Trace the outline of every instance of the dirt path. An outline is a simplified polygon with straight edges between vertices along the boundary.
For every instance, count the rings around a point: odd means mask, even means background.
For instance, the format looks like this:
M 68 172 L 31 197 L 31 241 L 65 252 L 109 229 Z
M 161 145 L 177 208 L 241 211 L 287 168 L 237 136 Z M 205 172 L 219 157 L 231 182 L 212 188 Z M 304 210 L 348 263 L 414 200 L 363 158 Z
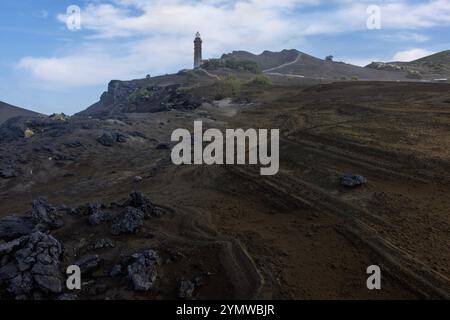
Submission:
M 291 65 L 292 65 L 298 62 L 302 56 L 302 53 L 299 53 L 297 57 L 294 61 L 286 63 L 283 64 L 275 67 L 264 70 L 263 71 L 264 73 L 268 73 L 275 70 Z

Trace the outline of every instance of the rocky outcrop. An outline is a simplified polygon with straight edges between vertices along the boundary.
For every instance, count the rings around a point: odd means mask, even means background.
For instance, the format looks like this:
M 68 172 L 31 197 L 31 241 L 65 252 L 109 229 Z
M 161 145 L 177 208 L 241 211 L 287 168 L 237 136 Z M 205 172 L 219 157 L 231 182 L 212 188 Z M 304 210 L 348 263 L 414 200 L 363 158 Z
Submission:
M 111 214 L 103 211 L 100 204 L 95 204 L 93 205 L 89 205 L 89 215 L 90 213 L 89 219 L 89 223 L 93 226 L 95 226 L 111 221 L 112 217 Z
M 376 62 L 372 62 L 372 63 L 366 66 L 366 68 L 368 68 L 380 70 L 395 71 L 401 71 L 405 68 L 397 64 L 393 63 Z
M 125 135 L 120 133 L 114 132 L 107 132 L 97 139 L 97 140 L 100 144 L 107 147 L 111 147 L 117 143 L 122 143 L 126 142 L 127 139 Z
M 142 253 L 135 254 L 131 257 L 132 261 L 127 268 L 128 276 L 132 283 L 134 290 L 139 291 L 147 291 L 152 290 L 154 286 L 157 278 L 157 266 L 160 260 L 159 256 L 156 251 L 151 250 L 147 250 Z
M 39 229 L 44 230 L 55 229 L 60 228 L 63 224 L 62 218 L 57 209 L 49 205 L 46 199 L 41 197 L 34 201 L 33 200 L 32 209 L 32 216 L 36 225 L 37 225 Z
M 111 232 L 115 235 L 124 234 L 134 234 L 138 232 L 143 225 L 145 216 L 143 212 L 135 208 L 131 207 L 127 207 L 115 220 L 111 228 Z
M 29 235 L 18 238 L 10 242 L 0 245 L 0 286 L 5 287 L 9 294 L 17 299 L 24 299 L 35 293 L 60 293 L 62 290 L 62 283 L 59 268 L 62 251 L 61 244 L 56 239 L 49 235 L 37 231 Z
M 146 81 L 139 80 L 135 81 L 115 81 L 109 83 L 107 92 L 103 93 L 99 101 L 84 111 L 79 113 L 80 116 L 87 116 L 103 118 L 120 116 L 126 113 L 151 113 L 167 111 L 174 109 L 179 110 L 190 110 L 198 108 L 201 104 L 201 100 L 193 95 L 185 92 L 181 92 L 177 89 L 181 86 L 176 84 L 173 85 L 161 86 L 150 84 Z
M 32 204 L 32 210 L 22 217 L 10 216 L 0 219 L 0 299 L 11 298 L 23 300 L 34 299 L 52 299 L 67 300 L 78 299 L 78 294 L 83 297 L 100 297 L 110 289 L 111 283 L 121 283 L 126 286 L 126 281 L 120 281 L 127 278 L 135 291 L 149 291 L 155 288 L 159 270 L 162 266 L 159 254 L 153 250 L 147 250 L 130 256 L 129 253 L 118 256 L 112 253 L 116 250 L 121 251 L 125 248 L 122 235 L 111 239 L 106 237 L 88 240 L 85 236 L 79 237 L 80 230 L 74 231 L 75 238 L 66 232 L 72 227 L 68 223 L 78 220 L 86 221 L 101 234 L 108 234 L 109 228 L 114 235 L 135 234 L 142 228 L 145 220 L 154 217 L 155 210 L 161 210 L 152 203 L 148 197 L 141 193 L 135 192 L 123 204 L 115 203 L 109 206 L 101 204 L 89 204 L 75 208 L 65 206 L 58 208 L 51 206 L 44 197 L 37 198 Z M 75 265 L 80 268 L 82 279 L 82 289 L 75 295 L 65 288 L 66 273 L 59 266 L 64 259 L 64 267 Z M 65 241 L 66 247 L 63 255 L 63 244 L 49 234 L 55 229 L 59 229 L 56 233 Z M 185 284 L 185 297 L 190 297 L 188 285 Z M 175 282 L 172 289 L 177 287 Z M 63 220 L 67 225 L 63 226 Z
M 149 218 L 151 216 L 157 215 L 157 209 L 152 203 L 148 197 L 146 197 L 143 193 L 137 192 L 135 192 L 130 195 L 130 199 L 124 203 L 124 206 L 127 206 L 132 207 L 138 209 L 144 213 L 145 217 L 145 218 Z

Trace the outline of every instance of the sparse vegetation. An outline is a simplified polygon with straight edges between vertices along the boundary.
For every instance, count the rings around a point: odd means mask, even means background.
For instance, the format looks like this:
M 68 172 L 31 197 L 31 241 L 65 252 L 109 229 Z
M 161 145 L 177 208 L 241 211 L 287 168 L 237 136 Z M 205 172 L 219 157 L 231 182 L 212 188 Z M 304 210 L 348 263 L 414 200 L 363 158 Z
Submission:
M 26 129 L 24 133 L 24 137 L 28 139 L 29 138 L 33 137 L 35 133 L 30 129 Z
M 359 77 L 357 76 L 352 76 L 351 79 L 353 81 L 359 81 Z
M 206 61 L 202 64 L 202 68 L 209 70 L 215 70 L 219 68 L 229 68 L 235 70 L 239 70 L 248 71 L 254 73 L 262 73 L 256 62 L 246 60 L 230 59 L 211 59 Z
M 228 97 L 235 97 L 239 95 L 241 90 L 242 85 L 241 81 L 234 76 L 235 75 L 230 75 L 225 79 L 217 82 L 214 86 L 214 93 L 215 91 L 214 99 L 217 100 L 221 100 Z
M 53 120 L 62 121 L 66 121 L 70 120 L 70 116 L 68 116 L 63 113 L 59 114 L 55 113 L 49 116 L 49 118 Z
M 192 88 L 190 87 L 180 87 L 176 89 L 177 93 L 182 94 L 190 93 L 192 90 Z
M 271 79 L 266 75 L 262 74 L 254 77 L 251 81 L 252 84 L 261 85 L 271 85 L 272 83 Z
M 422 74 L 418 71 L 414 70 L 409 70 L 407 76 L 408 78 L 413 79 L 421 79 L 423 78 Z
M 144 87 L 142 88 L 137 89 L 128 97 L 128 101 L 131 103 L 136 103 L 140 100 L 148 99 L 152 96 L 152 92 L 146 87 Z
M 332 55 L 330 55 L 326 57 L 325 60 L 325 61 L 329 61 L 332 62 L 334 58 L 334 56 Z

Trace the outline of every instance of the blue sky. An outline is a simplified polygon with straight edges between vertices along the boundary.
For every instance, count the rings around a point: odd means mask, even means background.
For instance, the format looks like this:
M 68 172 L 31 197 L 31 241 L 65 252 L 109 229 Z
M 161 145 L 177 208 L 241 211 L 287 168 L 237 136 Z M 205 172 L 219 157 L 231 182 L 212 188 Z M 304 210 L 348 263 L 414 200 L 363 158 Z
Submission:
M 60 0 L 1 0 L 0 5 L 0 100 L 48 114 L 56 112 L 75 113 L 97 101 L 111 79 L 129 79 L 174 72 L 192 66 L 193 36 L 198 29 L 203 35 L 205 58 L 218 57 L 223 53 L 235 50 L 246 50 L 256 53 L 294 48 L 321 58 L 331 54 L 338 60 L 365 66 L 372 61 L 412 60 L 432 53 L 450 49 L 450 0 L 384 0 L 378 1 L 326 0 L 110 0 L 72 1 Z M 81 8 L 81 30 L 74 31 L 68 30 L 66 8 L 74 4 Z M 371 30 L 367 29 L 367 8 L 371 5 L 379 5 L 381 16 L 381 29 Z

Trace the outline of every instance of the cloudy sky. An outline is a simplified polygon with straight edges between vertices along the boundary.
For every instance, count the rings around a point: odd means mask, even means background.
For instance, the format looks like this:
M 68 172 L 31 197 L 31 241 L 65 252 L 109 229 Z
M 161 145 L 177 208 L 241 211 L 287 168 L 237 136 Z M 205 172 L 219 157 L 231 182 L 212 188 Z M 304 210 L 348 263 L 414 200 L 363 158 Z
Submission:
M 211 58 L 235 50 L 246 50 L 257 53 L 267 50 L 275 51 L 294 48 L 321 58 L 331 54 L 335 59 L 363 66 L 373 61 L 410 61 L 435 52 L 450 49 L 450 0 L 282 0 L 68 0 L 1 0 L 0 8 L 0 100 L 48 114 L 55 112 L 76 113 L 96 101 L 111 79 L 129 79 L 174 72 L 191 67 L 193 60 L 193 38 L 196 31 L 200 31 L 204 42 L 204 58 Z M 371 30 L 367 28 L 368 8 L 371 4 L 381 7 L 381 29 Z M 76 14 L 68 19 L 67 8 L 72 5 L 81 8 L 81 30 L 71 30 L 77 23 Z

